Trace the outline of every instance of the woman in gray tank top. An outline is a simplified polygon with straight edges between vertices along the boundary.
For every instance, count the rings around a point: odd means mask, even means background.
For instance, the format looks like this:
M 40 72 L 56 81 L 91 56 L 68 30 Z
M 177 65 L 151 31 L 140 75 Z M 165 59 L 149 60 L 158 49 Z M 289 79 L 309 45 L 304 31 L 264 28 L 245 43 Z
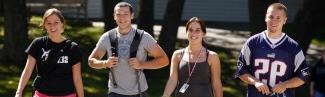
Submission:
M 221 71 L 220 70 L 220 63 L 219 59 L 218 54 L 212 51 L 207 50 L 204 43 L 203 38 L 206 33 L 206 28 L 204 24 L 201 20 L 196 17 L 193 17 L 187 22 L 186 27 L 186 31 L 189 43 L 189 45 L 185 48 L 175 51 L 172 57 L 171 63 L 170 76 L 165 88 L 164 93 L 162 97 L 170 97 L 174 91 L 175 97 L 223 97 L 222 88 L 222 84 L 220 78 Z

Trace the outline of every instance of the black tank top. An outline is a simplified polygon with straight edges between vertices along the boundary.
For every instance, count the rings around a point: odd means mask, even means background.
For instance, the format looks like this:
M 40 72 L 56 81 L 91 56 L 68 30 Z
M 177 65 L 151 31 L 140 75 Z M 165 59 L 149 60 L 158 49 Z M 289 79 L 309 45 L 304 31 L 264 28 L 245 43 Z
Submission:
M 198 62 L 196 66 L 188 83 L 189 85 L 189 86 L 185 92 L 186 93 L 180 93 L 179 90 L 186 81 L 188 79 L 189 75 L 188 66 L 189 66 L 187 61 L 185 60 L 183 60 L 184 48 L 182 52 L 182 57 L 179 64 L 179 68 L 178 77 L 179 81 L 176 91 L 175 89 L 176 97 L 213 97 L 213 93 L 212 89 L 210 67 L 207 60 L 208 60 L 208 51 L 206 51 L 206 60 L 202 62 Z M 190 70 L 192 70 L 194 66 L 194 62 L 190 62 Z

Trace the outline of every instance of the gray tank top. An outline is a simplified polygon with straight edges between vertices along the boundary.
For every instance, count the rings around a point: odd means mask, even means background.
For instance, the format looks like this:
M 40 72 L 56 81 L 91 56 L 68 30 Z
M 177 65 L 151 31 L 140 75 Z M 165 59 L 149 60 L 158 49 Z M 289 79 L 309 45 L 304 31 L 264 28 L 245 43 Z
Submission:
M 179 82 L 176 90 L 175 91 L 176 97 L 213 97 L 213 93 L 212 89 L 211 78 L 210 67 L 207 60 L 208 60 L 208 51 L 206 51 L 206 60 L 202 62 L 198 62 L 188 82 L 189 86 L 185 92 L 186 93 L 180 93 L 179 90 L 189 77 L 189 72 L 188 67 L 189 65 L 190 66 L 190 70 L 192 70 L 194 66 L 194 62 L 190 62 L 188 66 L 188 63 L 186 60 L 183 60 L 184 48 L 182 52 L 182 57 L 179 64 L 179 69 L 178 76 Z

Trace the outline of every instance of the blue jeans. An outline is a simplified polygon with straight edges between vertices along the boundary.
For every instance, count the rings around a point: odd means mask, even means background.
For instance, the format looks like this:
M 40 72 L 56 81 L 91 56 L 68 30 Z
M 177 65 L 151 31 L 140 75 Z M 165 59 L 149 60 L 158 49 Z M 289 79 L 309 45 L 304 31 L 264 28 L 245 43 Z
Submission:
M 315 97 L 325 97 L 325 93 L 321 92 L 320 92 L 316 90 L 314 96 Z
M 108 97 L 141 97 L 139 94 L 133 95 L 124 95 L 112 92 L 111 91 L 108 95 Z M 146 92 L 142 92 L 141 95 L 142 93 L 142 97 L 147 97 L 148 97 Z

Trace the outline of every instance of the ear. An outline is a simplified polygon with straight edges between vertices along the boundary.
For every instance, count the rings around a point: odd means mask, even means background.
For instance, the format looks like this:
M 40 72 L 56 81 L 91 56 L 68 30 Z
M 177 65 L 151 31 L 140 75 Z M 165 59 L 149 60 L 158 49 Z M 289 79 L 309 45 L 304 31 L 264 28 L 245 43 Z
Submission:
M 117 20 L 115 13 L 113 13 L 113 16 L 114 20 Z
M 134 17 L 134 13 L 132 13 L 131 16 L 131 21 Z
M 285 16 L 283 24 L 286 24 L 287 20 L 287 16 L 286 18 Z

